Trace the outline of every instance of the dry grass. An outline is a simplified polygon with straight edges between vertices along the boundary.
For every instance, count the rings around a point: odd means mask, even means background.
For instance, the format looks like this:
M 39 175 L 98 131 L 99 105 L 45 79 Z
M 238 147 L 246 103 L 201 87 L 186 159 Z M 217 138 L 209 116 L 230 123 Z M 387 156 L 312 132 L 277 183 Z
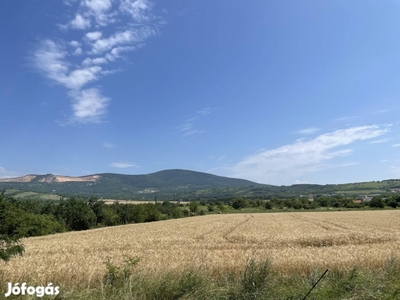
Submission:
M 400 257 L 400 211 L 387 211 L 303 213 L 285 213 L 213 215 L 182 219 L 104 228 L 81 232 L 73 232 L 33 238 L 24 240 L 26 251 L 22 258 L 15 258 L 8 263 L 0 265 L 0 269 L 5 270 L 4 277 L 7 281 L 37 283 L 46 284 L 50 282 L 64 285 L 84 287 L 99 283 L 105 272 L 105 262 L 108 258 L 115 264 L 120 264 L 126 256 L 137 257 L 141 260 L 137 266 L 138 270 L 151 274 L 168 270 L 179 270 L 192 266 L 206 269 L 215 275 L 228 270 L 233 271 L 242 269 L 248 258 L 260 259 L 271 258 L 274 269 L 284 274 L 309 272 L 316 267 L 330 268 L 336 266 L 345 269 L 349 269 L 356 265 L 372 269 L 380 268 L 388 258 L 395 256 Z

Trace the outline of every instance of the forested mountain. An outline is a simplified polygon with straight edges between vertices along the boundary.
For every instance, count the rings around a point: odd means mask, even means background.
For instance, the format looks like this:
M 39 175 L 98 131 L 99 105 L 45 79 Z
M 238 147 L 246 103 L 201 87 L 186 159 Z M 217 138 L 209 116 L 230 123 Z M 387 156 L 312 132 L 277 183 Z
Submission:
M 142 175 L 129 175 L 106 173 L 77 177 L 55 175 L 51 174 L 43 175 L 27 175 L 22 177 L 14 178 L 0 179 L 0 189 L 15 189 L 23 191 L 32 191 L 42 193 L 53 193 L 64 196 L 75 195 L 90 196 L 94 195 L 103 198 L 132 199 L 153 199 L 158 196 L 162 198 L 178 198 L 182 197 L 186 198 L 195 196 L 193 193 L 218 189 L 240 189 L 253 186 L 259 186 L 259 184 L 246 180 L 218 176 L 206 173 L 186 170 L 173 169 Z
M 307 196 L 311 194 L 318 195 L 332 195 L 336 194 L 351 195 L 382 193 L 387 193 L 400 190 L 400 180 L 389 180 L 359 183 L 318 185 L 312 184 L 301 184 L 289 186 L 275 186 L 255 183 L 247 180 L 223 177 L 201 172 L 175 169 L 140 175 L 129 175 L 106 173 L 77 177 L 54 175 L 50 174 L 44 175 L 28 175 L 16 178 L 0 179 L 0 190 L 13 189 L 18 193 L 19 191 L 41 193 L 51 195 L 69 196 L 73 195 L 86 196 L 95 196 L 99 198 L 152 200 L 185 200 L 212 199 L 228 197 L 270 198 L 275 197 L 297 197 L 301 195 Z

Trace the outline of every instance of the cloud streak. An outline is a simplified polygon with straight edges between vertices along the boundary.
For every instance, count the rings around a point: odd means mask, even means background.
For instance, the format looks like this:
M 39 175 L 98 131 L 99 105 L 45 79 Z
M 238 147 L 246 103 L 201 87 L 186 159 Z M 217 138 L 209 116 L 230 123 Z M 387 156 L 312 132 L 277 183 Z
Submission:
M 189 118 L 180 126 L 180 130 L 182 133 L 181 139 L 182 138 L 204 133 L 206 131 L 202 129 L 196 129 L 195 125 L 199 120 L 200 118 L 208 115 L 211 113 L 211 109 L 208 107 L 198 111 L 194 117 Z
M 13 171 L 5 169 L 7 168 L 1 167 L 0 168 L 0 178 L 7 178 L 20 176 L 22 174 L 18 174 L 20 173 Z
M 355 164 L 356 163 L 336 164 L 332 162 L 335 158 L 347 156 L 352 154 L 353 150 L 349 148 L 342 148 L 356 142 L 375 138 L 383 135 L 389 131 L 389 126 L 384 126 L 373 125 L 369 126 L 361 126 L 337 130 L 330 133 L 322 134 L 313 139 L 307 141 L 299 140 L 292 144 L 287 145 L 274 149 L 261 151 L 244 159 L 229 169 L 233 173 L 232 176 L 248 179 L 263 183 L 280 184 L 289 180 L 293 182 L 299 176 L 334 167 L 341 167 Z
M 310 135 L 314 134 L 319 131 L 319 129 L 314 127 L 309 127 L 311 128 L 307 128 L 296 131 L 295 133 L 303 135 Z
M 129 168 L 136 167 L 138 166 L 132 163 L 122 162 L 113 162 L 115 163 L 111 163 L 110 166 L 116 168 Z
M 146 40 L 156 35 L 157 27 L 155 23 L 156 17 L 151 14 L 153 4 L 147 0 L 65 0 L 64 4 L 73 7 L 75 11 L 67 22 L 59 25 L 62 32 L 68 32 L 68 36 L 75 36 L 71 40 L 60 38 L 48 38 L 41 41 L 33 55 L 35 66 L 49 80 L 67 89 L 67 94 L 71 100 L 72 116 L 69 121 L 73 123 L 97 123 L 102 121 L 111 99 L 103 95 L 100 86 L 92 87 L 87 86 L 97 82 L 105 76 L 116 73 L 115 64 L 124 54 L 142 48 Z
M 116 145 L 109 142 L 103 142 L 102 146 L 105 148 L 115 148 L 116 146 Z

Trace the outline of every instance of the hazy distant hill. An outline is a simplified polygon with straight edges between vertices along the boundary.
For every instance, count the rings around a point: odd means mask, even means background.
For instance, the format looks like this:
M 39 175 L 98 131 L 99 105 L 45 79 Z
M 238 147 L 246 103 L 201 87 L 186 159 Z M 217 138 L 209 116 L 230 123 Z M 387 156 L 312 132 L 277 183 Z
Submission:
M 16 178 L 0 179 L 0 189 L 12 188 L 22 190 L 26 190 L 44 193 L 52 192 L 61 195 L 83 195 L 88 196 L 93 195 L 105 198 L 134 198 L 153 199 L 156 193 L 161 197 L 186 197 L 196 191 L 213 189 L 218 188 L 240 188 L 254 186 L 258 186 L 259 184 L 246 180 L 218 176 L 206 173 L 186 170 L 175 169 L 171 170 L 166 170 L 144 175 L 129 175 L 106 173 L 77 177 L 56 175 L 51 174 L 43 175 L 34 175 L 32 174 Z
M 152 200 L 156 198 L 160 200 L 197 199 L 205 199 L 231 197 L 265 198 L 270 197 L 297 197 L 301 195 L 307 196 L 311 194 L 316 195 L 338 194 L 353 195 L 381 193 L 400 191 L 400 180 L 389 180 L 346 184 L 328 185 L 303 184 L 288 186 L 277 186 L 260 184 L 246 180 L 218 176 L 206 173 L 186 170 L 172 169 L 141 175 L 127 175 L 108 173 L 96 174 L 78 177 L 48 174 L 44 175 L 36 175 L 32 174 L 16 178 L 0 179 L 0 190 L 13 189 L 23 192 L 32 192 L 46 194 L 46 198 L 53 195 L 69 196 L 73 195 L 82 196 L 96 196 L 100 198 L 129 199 L 135 199 Z M 25 195 L 32 195 L 28 193 L 21 193 Z
M 258 185 L 257 183 L 242 179 L 238 179 L 219 176 L 206 173 L 187 170 L 174 169 L 170 170 L 165 170 L 145 175 L 126 175 L 126 179 L 134 178 L 138 181 L 136 182 L 144 187 L 153 185 L 160 188 L 168 186 L 170 187 L 183 186 L 215 187 L 244 186 L 251 186 Z

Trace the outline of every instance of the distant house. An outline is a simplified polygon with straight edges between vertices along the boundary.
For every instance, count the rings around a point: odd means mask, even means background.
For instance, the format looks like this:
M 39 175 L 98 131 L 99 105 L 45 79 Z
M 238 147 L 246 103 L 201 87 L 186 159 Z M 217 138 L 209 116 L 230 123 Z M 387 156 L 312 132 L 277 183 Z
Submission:
M 379 196 L 379 194 L 375 194 L 373 195 L 359 195 L 356 200 L 360 200 L 364 202 L 370 202 L 374 196 Z
M 353 200 L 354 205 L 355 204 L 359 204 L 362 203 L 362 200 L 360 199 L 357 199 Z

